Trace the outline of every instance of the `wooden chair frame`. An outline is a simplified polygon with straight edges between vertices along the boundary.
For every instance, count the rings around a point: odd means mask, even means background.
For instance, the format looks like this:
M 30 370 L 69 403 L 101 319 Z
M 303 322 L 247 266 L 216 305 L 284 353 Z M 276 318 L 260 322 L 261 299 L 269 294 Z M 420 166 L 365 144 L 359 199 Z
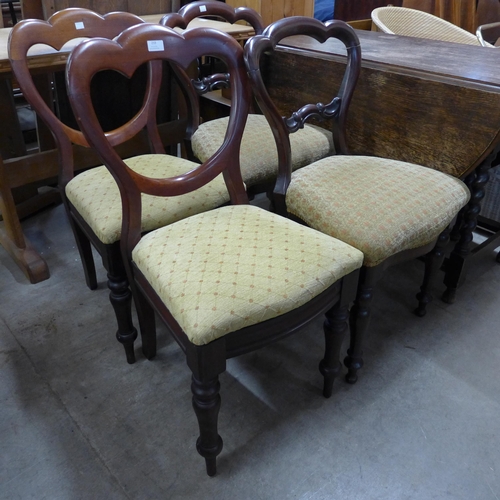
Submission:
M 220 401 L 218 376 L 225 370 L 227 359 L 253 350 L 291 334 L 314 317 L 326 312 L 327 319 L 325 323 L 326 351 L 320 366 L 324 379 L 324 396 L 331 396 L 333 380 L 342 368 L 338 359 L 346 327 L 348 305 L 354 296 L 358 272 L 351 273 L 300 308 L 270 320 L 228 334 L 205 345 L 196 345 L 191 342 L 151 285 L 132 261 L 132 251 L 141 238 L 141 193 L 163 196 L 176 196 L 198 189 L 222 172 L 233 204 L 239 205 L 249 203 L 239 168 L 239 148 L 248 112 L 251 93 L 247 78 L 241 46 L 226 34 L 212 30 L 190 30 L 181 35 L 166 27 L 150 25 L 132 27 L 114 41 L 92 40 L 83 43 L 73 52 L 67 73 L 72 105 L 81 127 L 88 141 L 96 150 L 119 184 L 122 197 L 123 215 L 122 249 L 130 282 L 137 295 L 137 304 L 153 322 L 153 308 L 166 324 L 185 353 L 188 365 L 192 371 L 193 406 L 198 419 L 200 434 L 197 443 L 198 452 L 205 458 L 207 473 L 213 476 L 216 472 L 216 458 L 222 448 L 222 440 L 218 433 L 217 424 Z M 92 107 L 89 91 L 92 76 L 100 71 L 112 69 L 131 76 L 139 64 L 157 59 L 167 60 L 186 72 L 190 63 L 204 55 L 209 55 L 219 58 L 227 65 L 233 97 L 233 103 L 225 141 L 215 155 L 195 169 L 180 177 L 163 179 L 146 178 L 131 171 L 116 153 L 102 130 Z M 147 40 L 163 41 L 164 50 L 159 52 L 147 52 Z

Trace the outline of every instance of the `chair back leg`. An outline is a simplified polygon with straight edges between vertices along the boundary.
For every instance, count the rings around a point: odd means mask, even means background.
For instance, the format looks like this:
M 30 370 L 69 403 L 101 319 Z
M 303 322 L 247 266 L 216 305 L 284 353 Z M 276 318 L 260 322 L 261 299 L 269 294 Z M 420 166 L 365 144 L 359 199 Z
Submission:
M 343 363 L 347 367 L 348 371 L 345 378 L 347 382 L 353 384 L 358 380 L 357 371 L 363 367 L 364 362 L 362 357 L 364 341 L 369 327 L 371 312 L 371 305 L 373 298 L 373 293 L 377 275 L 381 274 L 378 267 L 370 268 L 362 268 L 360 281 L 355 302 L 350 312 L 350 345 Z
M 348 327 L 349 310 L 347 305 L 341 307 L 337 305 L 327 312 L 323 327 L 325 336 L 325 354 L 319 365 L 319 369 L 324 378 L 323 396 L 328 399 L 332 394 L 334 380 L 338 376 L 342 369 L 342 365 L 340 361 L 340 353 L 342 346 Z
M 416 297 L 419 303 L 414 312 L 418 316 L 423 318 L 426 314 L 426 307 L 433 299 L 432 295 L 430 291 L 437 275 L 443 264 L 445 256 L 446 249 L 450 240 L 451 225 L 440 234 L 432 251 L 425 256 L 425 269 L 423 281 L 419 293 L 417 293 Z

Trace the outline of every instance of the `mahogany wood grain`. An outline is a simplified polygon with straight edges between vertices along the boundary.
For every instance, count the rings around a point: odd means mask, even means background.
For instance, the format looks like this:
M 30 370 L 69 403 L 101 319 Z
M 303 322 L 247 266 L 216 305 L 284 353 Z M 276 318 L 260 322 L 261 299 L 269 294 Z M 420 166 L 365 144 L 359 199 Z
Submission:
M 25 19 L 32 18 L 37 19 L 43 19 L 43 8 L 40 0 L 21 0 L 22 18 Z
M 477 24 L 478 26 L 492 23 L 500 21 L 500 2 L 497 0 L 478 0 L 477 5 Z
M 233 7 L 249 7 L 257 11 L 262 17 L 266 26 L 275 21 L 286 17 L 295 16 L 306 16 L 313 17 L 314 13 L 314 0 L 226 0 L 227 4 Z
M 449 0 L 403 0 L 402 6 L 408 8 L 417 9 L 432 14 L 448 21 L 472 33 L 474 33 L 478 24 L 480 4 L 483 0 Z M 498 2 L 498 0 L 491 0 L 494 2 Z

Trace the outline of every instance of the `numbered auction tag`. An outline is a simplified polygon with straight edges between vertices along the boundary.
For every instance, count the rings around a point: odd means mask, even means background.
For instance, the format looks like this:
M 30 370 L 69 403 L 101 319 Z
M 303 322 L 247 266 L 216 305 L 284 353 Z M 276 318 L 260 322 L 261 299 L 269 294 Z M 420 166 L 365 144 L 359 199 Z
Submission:
M 207 7 L 204 5 L 203 5 L 199 7 L 200 12 L 205 12 L 207 11 Z
M 147 45 L 148 43 L 148 50 L 149 52 L 162 51 L 164 50 L 164 42 L 161 40 L 148 40 Z
M 75 27 L 77 30 L 81 30 L 85 28 L 84 23 L 82 22 L 77 22 L 75 23 Z

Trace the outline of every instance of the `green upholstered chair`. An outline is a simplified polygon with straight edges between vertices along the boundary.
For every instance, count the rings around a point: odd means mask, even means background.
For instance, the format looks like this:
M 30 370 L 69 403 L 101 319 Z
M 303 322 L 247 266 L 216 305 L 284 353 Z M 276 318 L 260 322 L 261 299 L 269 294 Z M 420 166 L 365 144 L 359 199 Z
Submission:
M 86 139 L 98 152 L 120 187 L 124 221 L 121 242 L 131 284 L 136 290 L 139 304 L 144 314 L 154 318 L 153 308 L 166 324 L 185 353 L 188 366 L 192 371 L 193 404 L 200 428 L 197 449 L 205 459 L 208 475 L 216 474 L 216 458 L 223 448 L 217 425 L 220 402 L 218 377 L 225 370 L 226 359 L 255 349 L 288 335 L 318 315 L 326 312 L 327 318 L 325 324 L 326 350 L 320 369 L 324 377 L 324 396 L 331 395 L 333 379 L 341 369 L 339 358 L 342 340 L 347 327 L 348 305 L 354 299 L 358 270 L 362 261 L 362 253 L 349 245 L 290 220 L 249 204 L 239 166 L 239 149 L 251 95 L 240 45 L 228 35 L 215 30 L 193 29 L 180 34 L 160 25 L 140 25 L 127 30 L 113 41 L 91 40 L 84 42 L 72 53 L 68 67 L 68 81 L 72 105 Z M 140 64 L 156 59 L 166 60 L 186 72 L 190 62 L 208 54 L 223 61 L 229 74 L 233 101 L 224 143 L 212 157 L 183 175 L 167 178 L 150 178 L 131 169 L 114 151 L 97 120 L 89 94 L 90 81 L 94 73 L 112 69 L 131 76 Z M 140 218 L 145 196 L 162 196 L 175 201 L 179 196 L 192 194 L 223 174 L 232 200 L 229 205 L 187 218 L 142 235 Z M 165 418 L 175 409 L 166 409 Z
M 250 194 L 272 190 L 277 174 L 278 157 L 272 132 L 265 117 L 261 114 L 252 114 L 248 118 L 241 146 L 240 160 L 243 179 Z M 203 16 L 215 16 L 233 23 L 239 20 L 244 20 L 253 26 L 256 34 L 262 33 L 263 27 L 261 16 L 250 8 L 240 7 L 235 9 L 221 2 L 204 2 L 200 1 L 187 4 L 177 13 L 168 14 L 161 20 L 161 24 L 171 27 L 186 28 L 193 18 Z M 292 168 L 295 170 L 333 153 L 333 141 L 330 133 L 319 127 L 307 123 L 304 128 L 291 138 L 291 146 L 294 153 Z M 219 148 L 222 143 L 228 120 L 227 116 L 205 122 L 198 126 L 190 139 L 190 145 L 194 158 L 204 161 L 210 157 Z
M 144 22 L 136 16 L 122 11 L 101 16 L 91 10 L 76 8 L 58 11 L 48 21 L 26 20 L 19 23 L 13 28 L 9 40 L 9 57 L 15 75 L 25 97 L 51 130 L 57 146 L 60 171 L 59 187 L 74 234 L 84 268 L 87 285 L 93 290 L 97 284 L 91 244 L 98 250 L 107 273 L 110 298 L 118 323 L 117 338 L 124 346 L 128 363 L 135 362 L 134 344 L 137 334 L 131 315 L 131 294 L 121 256 L 120 241 L 122 226 L 122 209 L 118 187 L 109 172 L 102 165 L 75 175 L 82 160 L 91 155 L 87 142 L 79 130 L 62 122 L 51 104 L 45 102 L 34 83 L 28 64 L 30 47 L 42 42 L 58 51 L 71 40 L 96 37 L 113 38 L 127 28 Z M 186 123 L 172 123 L 161 135 L 156 123 L 156 111 L 162 63 L 149 67 L 150 75 L 147 100 L 139 108 L 128 127 L 109 132 L 109 138 L 127 159 L 127 164 L 137 172 L 157 177 L 180 175 L 193 168 L 193 162 L 165 154 L 164 144 L 178 143 L 184 138 Z M 221 178 L 202 188 L 201 192 L 172 199 L 146 197 L 142 217 L 142 230 L 146 232 L 199 212 L 211 209 L 228 201 L 230 197 Z M 149 359 L 156 353 L 154 327 L 148 331 L 149 318 L 139 317 L 143 343 L 143 352 Z M 136 154 L 137 150 L 151 154 Z M 100 165 L 97 156 L 94 164 Z M 118 101 L 124 108 L 126 103 Z M 108 110 L 114 109 L 109 103 Z
M 363 252 L 364 260 L 356 302 L 351 312 L 351 345 L 345 362 L 349 370 L 347 380 L 353 383 L 357 380 L 357 371 L 363 364 L 362 353 L 363 341 L 368 329 L 373 289 L 386 268 L 394 264 L 428 254 L 424 282 L 418 295 L 419 303 L 416 313 L 424 316 L 426 304 L 431 300 L 428 290 L 432 276 L 437 272 L 444 256 L 443 248 L 448 239 L 448 227 L 458 212 L 469 200 L 469 191 L 460 180 L 426 167 L 389 159 L 349 155 L 345 135 L 347 113 L 360 69 L 361 49 L 355 32 L 340 21 L 323 23 L 309 18 L 281 20 L 267 27 L 263 34 L 252 38 L 245 47 L 245 58 L 257 100 L 275 132 L 276 146 L 280 154 L 280 168 L 274 194 L 277 209 L 304 222 L 309 226 L 348 243 Z M 347 49 L 347 64 L 343 82 L 337 94 L 333 95 L 330 103 L 306 104 L 288 117 L 282 117 L 268 91 L 260 66 L 263 55 L 272 58 L 274 49 L 281 39 L 294 35 L 307 35 L 322 43 L 339 32 L 343 33 L 342 39 Z M 288 139 L 311 117 L 328 120 L 331 125 L 337 154 L 320 160 L 293 172 L 291 167 L 293 154 Z M 274 89 L 274 96 L 280 94 Z

